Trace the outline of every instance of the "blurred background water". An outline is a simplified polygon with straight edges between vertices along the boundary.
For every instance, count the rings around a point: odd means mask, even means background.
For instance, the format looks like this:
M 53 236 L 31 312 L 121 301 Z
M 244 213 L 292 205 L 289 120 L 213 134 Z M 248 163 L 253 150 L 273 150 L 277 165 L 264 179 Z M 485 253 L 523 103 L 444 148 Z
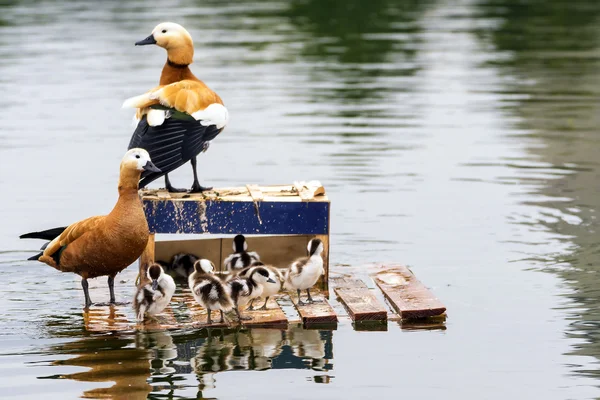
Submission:
M 155 1 L 62 2 L 1 0 L 0 13 L 0 184 L 3 189 L 0 214 L 0 387 L 1 398 L 135 398 L 389 398 L 400 394 L 414 398 L 521 398 L 570 399 L 599 398 L 600 278 L 598 159 L 600 108 L 600 2 L 593 0 L 405 0 Z M 408 264 L 449 308 L 445 329 L 414 331 L 390 321 L 386 332 L 356 332 L 345 319 L 335 331 L 304 330 L 293 326 L 286 331 L 256 329 L 208 336 L 206 332 L 93 334 L 86 331 L 81 310 L 82 296 L 78 279 L 40 264 L 23 262 L 40 243 L 19 241 L 18 234 L 65 224 L 110 210 L 116 198 L 117 167 L 132 134 L 131 111 L 119 109 L 123 100 L 155 86 L 166 55 L 161 48 L 132 46 L 161 21 L 180 22 L 193 34 L 196 50 L 193 72 L 221 95 L 231 114 L 231 123 L 199 159 L 201 183 L 217 186 L 252 183 L 267 184 L 320 179 L 332 202 L 331 262 L 334 273 L 365 274 L 365 263 L 393 261 Z M 131 296 L 136 266 L 119 275 L 118 296 Z M 188 185 L 192 177 L 187 166 L 172 175 L 175 186 Z

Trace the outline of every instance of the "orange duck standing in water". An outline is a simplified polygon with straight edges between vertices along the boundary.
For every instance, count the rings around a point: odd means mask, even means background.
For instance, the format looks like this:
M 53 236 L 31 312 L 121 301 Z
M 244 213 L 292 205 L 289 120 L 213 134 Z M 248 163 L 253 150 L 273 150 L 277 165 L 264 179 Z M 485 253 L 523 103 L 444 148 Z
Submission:
M 146 247 L 149 235 L 149 229 L 138 193 L 138 183 L 142 174 L 159 172 L 158 168 L 153 164 L 147 151 L 135 147 L 127 152 L 121 162 L 118 190 L 119 198 L 112 211 L 108 215 L 91 217 L 72 224 L 67 227 L 56 228 L 43 231 L 24 234 L 19 238 L 34 238 L 51 240 L 42 247 L 42 252 L 28 259 L 45 263 L 62 272 L 72 272 L 81 276 L 86 308 L 92 304 L 89 294 L 87 279 L 102 276 L 108 276 L 108 284 L 110 292 L 110 302 L 115 304 L 114 285 L 115 276 L 138 259 Z
M 197 174 L 197 156 L 208 148 L 209 142 L 219 134 L 228 122 L 228 112 L 219 96 L 191 72 L 189 65 L 193 62 L 194 48 L 192 38 L 186 29 L 176 23 L 164 22 L 155 27 L 151 35 L 135 44 L 140 46 L 154 44 L 167 50 L 167 60 L 163 68 L 158 86 L 143 94 L 126 100 L 123 105 L 124 108 L 137 108 L 136 116 L 137 126 L 128 148 L 137 147 L 146 149 L 161 172 L 146 175 L 139 184 L 141 188 L 164 174 L 166 189 L 170 192 L 184 192 L 188 190 L 174 188 L 169 181 L 168 173 L 190 161 L 193 169 L 194 179 L 190 192 L 194 193 L 211 189 L 200 185 Z

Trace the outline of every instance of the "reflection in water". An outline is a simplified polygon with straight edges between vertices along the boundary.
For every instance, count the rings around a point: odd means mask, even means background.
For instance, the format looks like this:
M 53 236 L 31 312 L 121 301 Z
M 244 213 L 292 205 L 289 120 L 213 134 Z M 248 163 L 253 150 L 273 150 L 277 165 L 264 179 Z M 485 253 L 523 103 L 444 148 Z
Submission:
M 571 354 L 600 357 L 600 339 L 597 334 L 600 323 L 600 250 L 600 228 L 597 214 L 600 209 L 598 172 L 600 164 L 598 160 L 600 115 L 600 58 L 600 2 L 594 0 L 573 2 L 566 0 L 526 0 L 518 2 L 495 0 L 480 0 L 477 5 L 482 17 L 499 22 L 489 28 L 478 31 L 480 38 L 510 56 L 497 63 L 502 73 L 513 78 L 506 81 L 506 92 L 523 94 L 507 104 L 507 109 L 519 119 L 519 126 L 524 132 L 515 139 L 527 142 L 528 160 L 505 160 L 523 177 L 517 182 L 528 191 L 522 202 L 529 207 L 524 214 L 511 216 L 516 224 L 524 225 L 529 237 L 534 237 L 539 229 L 553 234 L 546 242 L 524 247 L 529 260 L 546 271 L 558 274 L 573 290 L 569 293 L 572 324 L 568 332 L 571 337 L 582 339 Z M 600 377 L 600 371 L 581 367 L 571 360 L 572 368 L 585 375 Z
M 293 326 L 287 330 L 263 329 L 219 330 L 202 330 L 191 335 L 172 333 L 166 331 L 138 332 L 133 336 L 124 334 L 91 337 L 53 346 L 45 351 L 58 355 L 67 355 L 72 358 L 54 361 L 50 365 L 61 368 L 71 366 L 90 368 L 85 372 L 67 373 L 56 372 L 39 379 L 68 379 L 85 382 L 104 383 L 113 383 L 113 386 L 88 389 L 82 395 L 87 398 L 144 399 L 151 393 L 175 395 L 185 388 L 183 374 L 194 374 L 198 382 L 199 398 L 203 390 L 216 388 L 215 373 L 237 370 L 300 369 L 312 369 L 316 371 L 328 371 L 333 368 L 332 331 L 306 330 L 299 326 Z M 328 382 L 329 376 L 314 377 L 316 383 Z

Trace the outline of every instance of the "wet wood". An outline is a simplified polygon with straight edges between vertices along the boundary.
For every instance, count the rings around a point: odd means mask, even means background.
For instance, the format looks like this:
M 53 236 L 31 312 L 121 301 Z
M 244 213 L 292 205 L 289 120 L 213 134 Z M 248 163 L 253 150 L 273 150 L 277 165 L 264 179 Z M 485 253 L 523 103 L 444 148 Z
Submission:
M 262 307 L 264 303 L 264 299 L 258 299 L 254 303 L 255 310 L 251 311 L 242 311 L 243 316 L 252 317 L 252 320 L 243 321 L 242 325 L 246 327 L 274 327 L 283 328 L 287 327 L 288 321 L 284 312 L 274 298 L 270 298 L 267 304 L 267 310 L 259 310 L 258 307 Z
M 194 298 L 190 290 L 188 289 L 184 289 L 181 300 L 187 308 L 189 319 L 189 321 L 185 321 L 183 325 L 196 328 L 211 327 L 228 327 L 232 324 L 226 315 L 223 323 L 220 322 L 220 311 L 211 312 L 211 317 L 212 323 L 208 325 L 208 314 L 207 310 L 200 306 Z
M 340 277 L 332 280 L 335 286 L 334 290 L 353 321 L 357 322 L 376 321 L 387 321 L 387 310 L 384 305 L 379 302 L 365 283 L 359 280 L 350 278 Z
M 321 324 L 335 324 L 338 320 L 337 315 L 325 297 L 321 294 L 312 294 L 312 298 L 318 302 L 312 304 L 298 305 L 297 302 L 297 293 L 292 293 L 290 297 L 304 324 L 312 325 Z M 302 295 L 302 301 L 306 300 L 305 291 Z
M 407 267 L 398 265 L 393 266 L 387 266 L 379 272 L 372 276 L 376 283 L 392 306 L 398 313 L 402 319 L 424 318 L 443 314 L 447 309 L 415 276 Z

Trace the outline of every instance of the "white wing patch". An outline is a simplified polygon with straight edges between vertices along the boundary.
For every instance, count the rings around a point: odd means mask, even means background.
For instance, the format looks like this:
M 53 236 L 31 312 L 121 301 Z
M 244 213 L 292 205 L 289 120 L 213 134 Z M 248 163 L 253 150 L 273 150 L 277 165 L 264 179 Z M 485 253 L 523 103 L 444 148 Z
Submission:
M 229 119 L 228 110 L 222 105 L 217 103 L 213 103 L 204 109 L 193 113 L 192 117 L 200 121 L 201 125 L 205 126 L 214 125 L 219 129 L 223 128 L 227 124 Z

